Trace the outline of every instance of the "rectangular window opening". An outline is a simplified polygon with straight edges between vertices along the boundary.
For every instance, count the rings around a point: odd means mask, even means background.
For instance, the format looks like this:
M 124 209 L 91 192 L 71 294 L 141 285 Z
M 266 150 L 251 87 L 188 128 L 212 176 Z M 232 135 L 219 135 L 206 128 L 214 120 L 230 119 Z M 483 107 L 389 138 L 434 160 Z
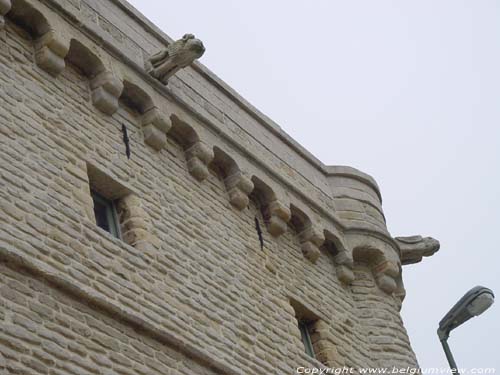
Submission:
M 117 238 L 121 238 L 120 229 L 116 207 L 115 201 L 107 199 L 92 189 L 91 193 L 94 205 L 94 212 L 97 226 L 106 231 L 112 235 Z
M 295 313 L 296 324 L 300 332 L 300 337 L 302 342 L 304 353 L 310 357 L 326 365 L 328 361 L 329 352 L 325 348 L 328 346 L 324 337 L 325 331 L 317 328 L 324 324 L 317 312 L 314 312 L 312 308 L 305 305 L 295 298 L 293 297 L 289 297 L 291 305 Z

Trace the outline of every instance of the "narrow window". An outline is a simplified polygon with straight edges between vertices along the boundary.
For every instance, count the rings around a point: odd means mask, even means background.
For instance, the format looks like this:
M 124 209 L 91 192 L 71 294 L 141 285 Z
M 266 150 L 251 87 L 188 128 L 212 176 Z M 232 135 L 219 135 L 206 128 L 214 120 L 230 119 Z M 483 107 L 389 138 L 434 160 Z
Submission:
M 325 366 L 332 367 L 339 356 L 334 343 L 332 341 L 331 328 L 329 324 L 322 320 L 317 312 L 313 312 L 311 306 L 308 307 L 293 297 L 289 297 L 291 305 L 295 313 L 294 318 L 300 334 L 300 338 L 302 342 L 302 346 L 296 348 L 303 350 L 306 355 L 320 362 Z M 301 344 L 300 342 L 297 342 L 297 346 Z
M 91 191 L 93 201 L 94 205 L 94 211 L 96 223 L 99 227 L 108 232 L 117 238 L 120 238 L 120 231 L 119 227 L 118 216 L 116 210 L 115 202 L 111 200 L 107 199 L 95 191 Z
M 301 320 L 299 320 L 298 323 L 299 329 L 301 333 L 302 342 L 303 342 L 306 354 L 307 354 L 313 358 L 315 358 L 315 355 L 311 339 L 311 335 L 312 323 L 307 321 Z

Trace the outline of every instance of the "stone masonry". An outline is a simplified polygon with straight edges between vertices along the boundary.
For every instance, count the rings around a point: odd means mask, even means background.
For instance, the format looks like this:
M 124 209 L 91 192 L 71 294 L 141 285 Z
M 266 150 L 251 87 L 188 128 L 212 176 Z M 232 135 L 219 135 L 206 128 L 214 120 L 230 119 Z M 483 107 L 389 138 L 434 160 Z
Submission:
M 294 374 L 297 367 L 418 367 L 399 312 L 405 294 L 401 266 L 419 261 L 439 249 L 438 241 L 418 236 L 392 238 L 386 228 L 379 188 L 371 177 L 351 167 L 323 165 L 200 63 L 192 61 L 205 51 L 201 42 L 189 33 L 175 43 L 123 0 L 0 0 L 0 374 L 169 374 Z M 118 239 L 96 225 L 91 190 L 115 202 L 122 237 Z M 314 358 L 305 353 L 297 321 L 310 321 Z M 125 155 L 124 137 L 129 139 L 131 158 Z M 186 55 L 174 55 L 185 45 L 192 49 Z

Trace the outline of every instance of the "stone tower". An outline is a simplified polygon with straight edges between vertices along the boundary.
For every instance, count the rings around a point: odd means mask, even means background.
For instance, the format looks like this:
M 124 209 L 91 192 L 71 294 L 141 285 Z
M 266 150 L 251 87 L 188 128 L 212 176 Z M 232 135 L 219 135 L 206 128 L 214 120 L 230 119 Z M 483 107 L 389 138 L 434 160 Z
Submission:
M 202 42 L 189 33 L 175 43 L 123 0 L 0 0 L 0 374 L 229 374 L 290 374 L 312 368 L 418 366 L 399 313 L 404 294 L 401 265 L 417 262 L 438 250 L 439 242 L 418 236 L 393 238 L 386 229 L 379 188 L 371 177 L 350 167 L 325 166 L 196 60 L 205 52 Z

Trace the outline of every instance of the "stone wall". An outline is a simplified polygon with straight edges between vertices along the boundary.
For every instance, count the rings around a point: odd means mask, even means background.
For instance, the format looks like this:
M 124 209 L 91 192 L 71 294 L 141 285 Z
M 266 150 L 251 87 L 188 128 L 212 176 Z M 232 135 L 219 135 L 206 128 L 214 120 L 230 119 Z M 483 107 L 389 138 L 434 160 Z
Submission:
M 15 374 L 194 374 L 290 374 L 297 366 L 418 366 L 399 314 L 401 279 L 400 248 L 386 230 L 378 187 L 371 177 L 348 167 L 325 167 L 199 64 L 178 73 L 166 88 L 144 72 L 143 55 L 169 41 L 125 4 L 117 1 L 73 1 L 0 0 L 4 21 L 0 36 L 0 178 L 0 371 Z M 95 225 L 90 187 L 119 201 L 123 240 L 116 239 Z M 316 360 L 305 355 L 296 321 L 298 303 L 318 320 L 314 340 L 319 353 Z M 131 158 L 126 158 L 122 130 L 124 124 L 130 136 Z M 263 247 L 256 229 L 256 219 L 262 229 Z

